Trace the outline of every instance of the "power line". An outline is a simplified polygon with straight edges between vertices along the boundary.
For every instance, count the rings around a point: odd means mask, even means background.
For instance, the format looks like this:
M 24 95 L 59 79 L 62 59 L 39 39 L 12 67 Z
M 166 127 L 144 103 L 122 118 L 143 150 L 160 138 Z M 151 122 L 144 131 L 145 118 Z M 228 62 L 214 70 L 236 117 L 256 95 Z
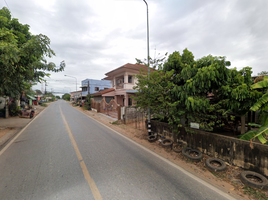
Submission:
M 6 1 L 7 0 L 4 0 L 11 14 L 12 15 L 11 9 L 9 7 Z

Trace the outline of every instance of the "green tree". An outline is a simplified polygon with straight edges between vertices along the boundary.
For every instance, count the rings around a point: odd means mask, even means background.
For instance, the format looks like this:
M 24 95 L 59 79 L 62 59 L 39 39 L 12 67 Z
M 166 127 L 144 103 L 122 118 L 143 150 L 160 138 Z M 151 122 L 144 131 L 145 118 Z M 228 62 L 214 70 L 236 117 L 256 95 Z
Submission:
M 258 73 L 259 76 L 266 75 L 268 75 L 268 71 L 260 71 L 262 72 Z
M 60 96 L 56 96 L 57 99 L 61 99 Z
M 54 51 L 50 47 L 50 39 L 46 36 L 41 34 L 37 35 L 32 35 L 29 31 L 29 25 L 24 25 L 19 23 L 18 19 L 11 18 L 10 11 L 5 7 L 0 10 L 0 37 L 1 41 L 0 46 L 0 66 L 1 70 L 0 77 L 0 94 L 8 96 L 15 97 L 23 91 L 28 83 L 41 81 L 45 76 L 51 75 L 44 71 L 57 72 L 64 71 L 65 65 L 64 61 L 61 62 L 60 67 L 58 67 L 53 63 L 48 63 L 45 58 L 48 57 L 50 58 L 55 55 Z
M 71 101 L 70 100 L 71 95 L 67 93 L 66 93 L 62 96 L 62 100 L 63 99 L 67 101 Z
M 42 93 L 42 91 L 37 89 L 36 91 L 35 89 L 35 91 L 37 95 L 41 95 Z
M 84 105 L 86 110 L 92 109 L 91 108 L 91 100 L 93 96 L 92 96 L 89 94 L 88 94 L 85 101 Z
M 147 72 L 141 72 L 141 74 L 137 75 L 138 81 L 133 89 L 137 90 L 138 91 L 134 97 L 133 97 L 136 102 L 136 107 L 137 107 L 145 111 L 149 110 L 148 109 L 148 105 L 150 105 L 150 109 L 151 113 L 155 118 L 159 118 L 161 120 L 167 120 L 167 116 L 169 116 L 170 110 L 169 103 L 171 99 L 170 92 L 171 88 L 175 86 L 174 85 L 170 80 L 174 79 L 173 78 L 173 71 L 166 73 L 165 73 L 161 70 L 158 71 L 150 72 L 150 76 L 148 80 Z
M 185 118 L 187 127 L 190 121 L 199 123 L 202 129 L 211 131 L 224 125 L 228 125 L 229 120 L 235 118 L 230 114 L 244 115 L 249 109 L 257 98 L 262 94 L 257 91 L 252 91 L 250 87 L 252 83 L 251 74 L 251 68 L 247 67 L 239 71 L 235 69 L 228 69 L 230 62 L 225 60 L 225 57 L 217 57 L 209 55 L 195 61 L 192 52 L 185 49 L 182 55 L 177 51 L 171 54 L 163 65 L 163 69 L 151 74 L 149 80 L 146 74 L 138 76 L 138 82 L 137 87 L 138 91 L 136 99 L 138 107 L 145 108 L 150 104 L 153 115 L 162 118 L 167 118 L 168 123 L 173 126 L 174 130 L 181 126 L 181 120 Z
M 212 131 L 215 128 L 223 126 L 225 123 L 227 126 L 230 119 L 230 114 L 244 115 L 249 109 L 259 94 L 255 91 L 251 91 L 250 87 L 252 83 L 251 74 L 252 73 L 251 68 L 247 67 L 239 71 L 235 69 L 229 69 L 226 67 L 230 66 L 230 62 L 225 60 L 225 57 L 217 57 L 209 55 L 195 61 L 192 53 L 185 49 L 183 52 L 182 56 L 177 52 L 170 57 L 164 66 L 164 70 L 168 71 L 175 68 L 175 76 L 174 80 L 175 86 L 171 91 L 173 104 L 172 115 L 176 116 L 176 118 L 185 118 L 192 121 L 200 123 L 200 127 L 206 130 Z
M 164 56 L 160 56 L 160 54 L 157 55 L 161 57 L 162 58 L 155 57 L 154 59 L 150 57 L 149 58 L 149 63 L 151 68 L 155 69 L 157 68 L 158 70 L 162 70 L 164 62 L 168 53 L 167 54 L 166 52 Z M 142 64 L 146 66 L 148 66 L 148 59 L 143 59 L 143 60 L 135 58 L 136 59 L 136 63 L 138 64 Z

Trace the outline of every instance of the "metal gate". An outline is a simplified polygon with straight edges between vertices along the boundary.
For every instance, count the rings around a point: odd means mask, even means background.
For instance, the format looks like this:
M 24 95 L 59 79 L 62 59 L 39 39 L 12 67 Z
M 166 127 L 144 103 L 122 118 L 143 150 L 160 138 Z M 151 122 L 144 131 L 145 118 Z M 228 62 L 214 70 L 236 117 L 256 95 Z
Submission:
M 115 100 L 111 100 L 109 103 L 109 104 L 103 99 L 100 103 L 100 112 L 109 116 L 113 118 L 120 119 L 121 117 L 121 111 L 120 106 Z

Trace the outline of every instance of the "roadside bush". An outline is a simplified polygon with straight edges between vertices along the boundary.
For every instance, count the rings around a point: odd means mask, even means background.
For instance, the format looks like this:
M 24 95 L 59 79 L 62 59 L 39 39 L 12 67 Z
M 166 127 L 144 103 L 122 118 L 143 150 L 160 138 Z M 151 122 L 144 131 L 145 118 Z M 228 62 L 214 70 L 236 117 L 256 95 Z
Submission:
M 9 112 L 10 116 L 17 116 L 19 114 L 20 108 L 20 107 L 15 105 L 17 104 L 13 102 L 13 104 L 12 102 L 9 106 Z
M 90 110 L 91 108 L 91 100 L 92 96 L 89 94 L 88 94 L 86 99 L 84 103 L 84 106 L 86 110 Z

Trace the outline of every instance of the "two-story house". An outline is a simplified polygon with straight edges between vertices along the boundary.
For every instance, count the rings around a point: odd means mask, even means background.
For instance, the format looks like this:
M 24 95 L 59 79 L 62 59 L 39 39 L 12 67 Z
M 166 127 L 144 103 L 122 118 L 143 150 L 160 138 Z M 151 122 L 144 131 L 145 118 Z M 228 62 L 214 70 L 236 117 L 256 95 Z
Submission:
M 140 73 L 142 69 L 145 73 L 146 72 L 148 71 L 148 67 L 144 65 L 140 64 L 132 64 L 128 63 L 124 65 L 109 72 L 104 75 L 108 76 L 103 79 L 112 81 L 111 82 L 111 88 L 114 88 L 114 90 L 101 95 L 104 97 L 113 97 L 117 103 L 121 105 L 122 106 L 130 106 L 134 104 L 133 97 L 137 91 L 132 88 L 136 86 L 137 78 L 134 76 Z M 156 71 L 152 68 L 150 68 L 151 71 Z
M 111 81 L 109 80 L 98 80 L 90 79 L 86 79 L 81 82 L 82 93 L 82 97 L 86 97 L 88 94 L 92 94 L 97 93 L 100 91 L 107 89 L 109 89 L 111 85 Z

